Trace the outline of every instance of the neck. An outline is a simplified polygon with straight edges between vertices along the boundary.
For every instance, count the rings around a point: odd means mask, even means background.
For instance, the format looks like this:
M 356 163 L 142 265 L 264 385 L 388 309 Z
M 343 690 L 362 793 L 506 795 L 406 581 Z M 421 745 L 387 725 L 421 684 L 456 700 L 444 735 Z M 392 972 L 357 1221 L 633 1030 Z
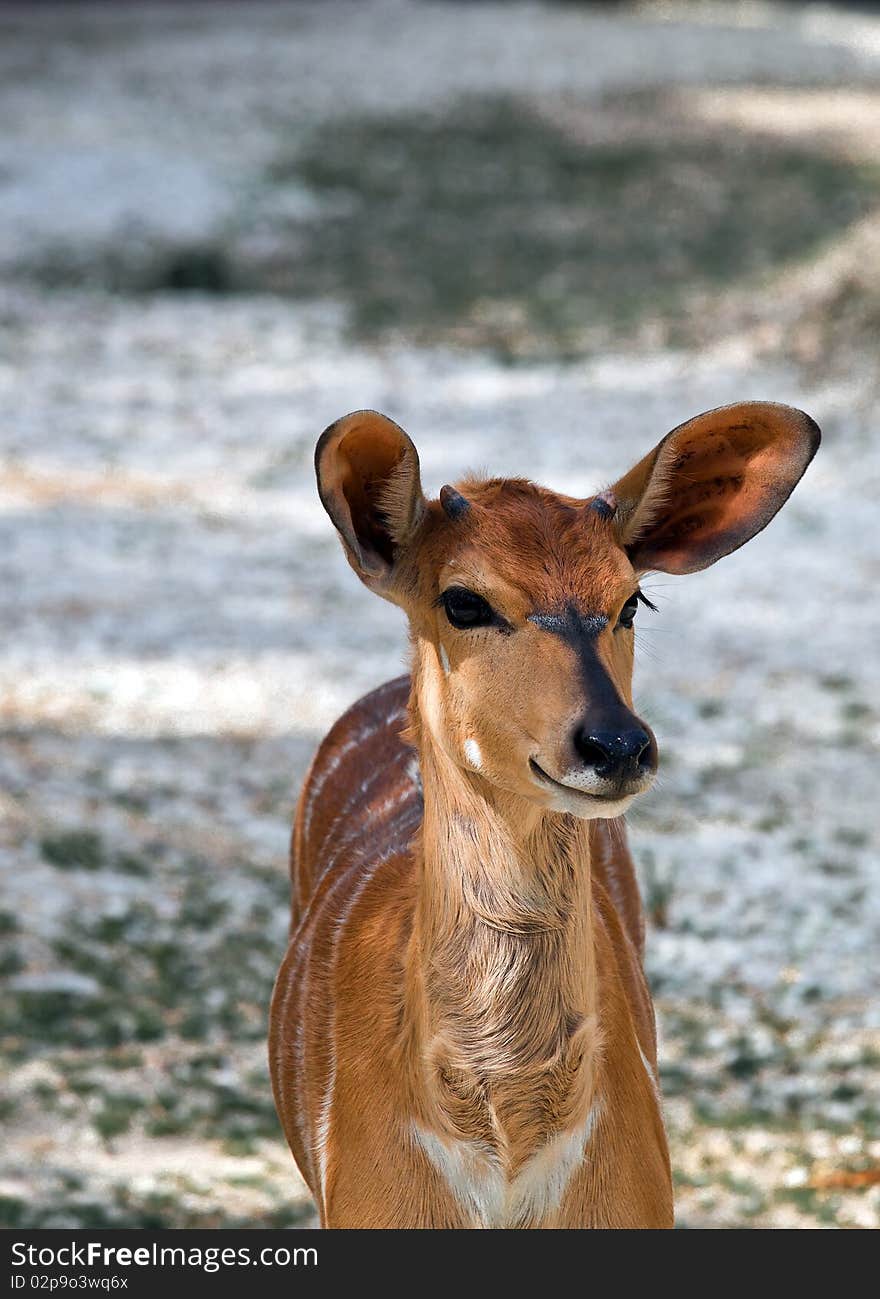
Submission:
M 500 790 L 452 760 L 433 730 L 419 674 L 415 673 L 411 703 L 412 733 L 418 747 L 424 792 L 419 891 L 409 959 L 408 985 L 424 1091 L 435 1124 L 439 1112 L 450 1134 L 476 1136 L 505 1153 L 513 1165 L 554 1131 L 586 1120 L 594 1094 L 597 994 L 592 926 L 588 824 L 570 817 L 546 812 L 526 800 Z

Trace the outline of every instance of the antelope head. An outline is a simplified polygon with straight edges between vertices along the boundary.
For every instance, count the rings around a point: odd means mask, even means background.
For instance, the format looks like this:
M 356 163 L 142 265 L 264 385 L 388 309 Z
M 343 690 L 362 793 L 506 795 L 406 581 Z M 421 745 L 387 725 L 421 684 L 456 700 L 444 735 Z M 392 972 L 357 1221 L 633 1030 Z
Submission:
M 450 760 L 470 775 L 549 810 L 587 818 L 617 816 L 653 782 L 658 760 L 656 738 L 632 707 L 634 624 L 642 596 L 639 581 L 649 570 L 680 574 L 701 570 L 739 547 L 765 527 L 787 499 L 818 448 L 820 430 L 806 414 L 776 403 L 750 402 L 709 411 L 675 429 L 610 488 L 589 499 L 575 499 L 518 479 L 463 480 L 430 501 L 422 493 L 417 450 L 408 435 L 388 418 L 371 410 L 351 413 L 325 430 L 315 450 L 319 492 L 356 573 L 369 588 L 405 609 L 416 651 L 417 719 Z

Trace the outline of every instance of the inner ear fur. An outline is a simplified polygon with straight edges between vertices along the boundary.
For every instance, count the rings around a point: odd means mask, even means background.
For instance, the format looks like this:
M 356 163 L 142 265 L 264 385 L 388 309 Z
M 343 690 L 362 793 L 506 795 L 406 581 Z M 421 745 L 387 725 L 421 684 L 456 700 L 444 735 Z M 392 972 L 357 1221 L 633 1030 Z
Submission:
M 396 423 L 376 411 L 364 410 L 350 413 L 327 428 L 316 443 L 315 464 L 320 499 L 340 535 L 350 563 L 368 585 L 385 585 L 391 578 L 402 551 L 421 523 L 426 508 L 421 486 L 418 454 L 412 440 Z
M 788 498 L 813 457 L 820 442 L 820 429 L 806 413 L 779 403 L 747 402 L 707 411 L 675 429 L 611 489 L 618 502 L 617 518 L 621 541 L 637 571 L 656 570 L 679 574 L 701 570 L 739 547 L 766 526 Z

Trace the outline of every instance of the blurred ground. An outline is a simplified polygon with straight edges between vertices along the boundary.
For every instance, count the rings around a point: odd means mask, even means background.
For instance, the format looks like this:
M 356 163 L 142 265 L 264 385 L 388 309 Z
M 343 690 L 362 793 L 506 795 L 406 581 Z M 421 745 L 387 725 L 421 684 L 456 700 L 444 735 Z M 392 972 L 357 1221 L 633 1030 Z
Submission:
M 637 699 L 661 738 L 663 782 L 630 817 L 650 915 L 648 962 L 660 1016 L 663 1082 L 682 1226 L 878 1226 L 880 1188 L 822 1190 L 816 1179 L 880 1164 L 880 1032 L 876 802 L 880 445 L 875 424 L 880 326 L 880 20 L 831 8 L 383 3 L 0 11 L 0 500 L 0 822 L 4 1145 L 0 1203 L 10 1226 L 284 1225 L 314 1220 L 274 1116 L 264 1058 L 266 1004 L 286 932 L 286 840 L 299 780 L 318 738 L 348 701 L 402 668 L 401 618 L 355 584 L 314 495 L 310 456 L 319 430 L 353 406 L 383 408 L 416 437 L 429 490 L 477 466 L 586 494 L 612 479 L 674 425 L 702 409 L 750 396 L 806 407 L 826 432 L 820 457 L 777 522 L 750 546 L 705 574 L 647 584 L 662 612 L 641 617 Z

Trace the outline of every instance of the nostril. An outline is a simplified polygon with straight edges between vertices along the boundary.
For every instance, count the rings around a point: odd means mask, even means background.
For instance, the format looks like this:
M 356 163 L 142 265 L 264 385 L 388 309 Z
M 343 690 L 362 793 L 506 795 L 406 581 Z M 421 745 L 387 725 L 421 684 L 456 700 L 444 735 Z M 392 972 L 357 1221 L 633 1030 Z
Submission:
M 585 766 L 598 768 L 606 764 L 611 756 L 597 740 L 581 731 L 576 733 L 574 741 L 576 751 L 581 758 Z
M 642 742 L 641 748 L 637 756 L 638 765 L 643 768 L 652 767 L 654 762 L 650 739 L 645 732 L 641 732 Z

